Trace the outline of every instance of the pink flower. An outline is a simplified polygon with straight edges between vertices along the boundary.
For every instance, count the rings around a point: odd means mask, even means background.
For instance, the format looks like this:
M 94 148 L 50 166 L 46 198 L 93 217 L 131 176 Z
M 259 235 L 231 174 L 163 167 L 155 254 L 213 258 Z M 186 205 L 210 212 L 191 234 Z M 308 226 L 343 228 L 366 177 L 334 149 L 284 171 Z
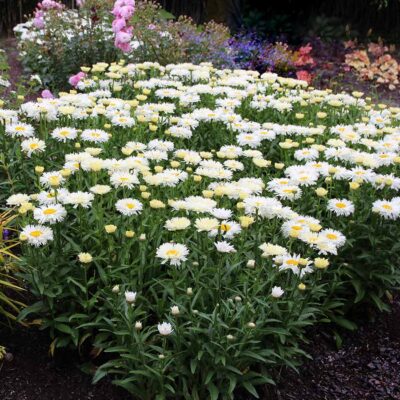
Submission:
M 35 16 L 34 20 L 33 21 L 34 26 L 39 29 L 40 29 L 44 28 L 45 24 L 43 17 Z
M 85 1 L 86 0 L 76 0 L 76 3 L 78 7 L 82 7 L 84 5 Z
M 312 76 L 308 71 L 304 70 L 299 70 L 301 71 L 297 71 L 296 74 L 297 79 L 305 81 L 308 83 L 311 83 Z
M 80 72 L 75 75 L 74 75 L 69 78 L 69 82 L 71 86 L 76 87 L 78 84 L 86 75 L 84 72 Z
M 41 92 L 41 97 L 45 99 L 53 99 L 54 97 L 54 96 L 51 92 L 50 90 L 46 89 Z
M 122 18 L 129 19 L 133 16 L 134 11 L 134 7 L 130 6 L 124 6 L 119 9 L 119 14 Z
M 133 34 L 133 27 L 127 25 L 129 20 L 133 15 L 135 10 L 135 0 L 116 0 L 113 7 L 112 14 L 116 17 L 113 22 L 112 25 L 113 32 L 115 33 L 115 46 L 120 49 L 124 52 L 131 52 L 131 47 L 130 42 L 132 38 Z
M 130 43 L 123 43 L 115 41 L 115 46 L 121 50 L 126 53 L 130 52 L 132 49 Z
M 126 22 L 124 18 L 116 18 L 112 23 L 112 29 L 114 33 L 118 33 L 119 32 L 124 28 L 126 27 Z
M 132 37 L 132 33 L 128 30 L 125 29 L 120 31 L 116 34 L 116 42 L 121 43 L 128 43 L 131 41 Z

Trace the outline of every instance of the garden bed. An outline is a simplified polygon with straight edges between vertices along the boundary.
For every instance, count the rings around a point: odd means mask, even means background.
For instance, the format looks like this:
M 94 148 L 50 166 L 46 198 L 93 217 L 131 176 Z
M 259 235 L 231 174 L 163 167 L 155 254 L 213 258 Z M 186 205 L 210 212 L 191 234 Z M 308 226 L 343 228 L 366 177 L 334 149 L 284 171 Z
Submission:
M 400 328 L 398 323 L 400 316 L 400 297 L 393 304 L 391 313 L 378 316 L 373 322 L 360 321 L 360 329 L 353 333 L 344 335 L 344 343 L 341 349 L 337 350 L 332 339 L 325 331 L 318 329 L 311 334 L 309 350 L 313 359 L 302 366 L 299 375 L 290 371 L 284 371 L 276 391 L 269 386 L 260 397 L 266 400 L 296 400 L 300 399 L 319 400 L 323 399 L 332 400 L 356 399 L 371 400 L 400 400 Z M 19 328 L 12 332 L 2 327 L 0 331 L 0 342 L 7 343 L 14 356 L 13 361 L 5 364 L 0 372 L 0 397 L 4 400 L 84 400 L 88 399 L 127 400 L 131 398 L 127 393 L 111 385 L 110 381 L 105 381 L 93 386 L 89 375 L 83 373 L 79 368 L 81 361 L 76 353 L 65 351 L 57 352 L 54 359 L 48 356 L 49 340 L 48 335 L 37 330 Z

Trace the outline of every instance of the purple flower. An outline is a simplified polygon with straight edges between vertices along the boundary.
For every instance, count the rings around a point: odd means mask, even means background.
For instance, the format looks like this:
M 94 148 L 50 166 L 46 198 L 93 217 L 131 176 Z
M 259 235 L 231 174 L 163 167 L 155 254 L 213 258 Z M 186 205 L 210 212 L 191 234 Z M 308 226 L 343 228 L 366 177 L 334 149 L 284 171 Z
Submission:
M 54 96 L 50 90 L 46 89 L 41 92 L 41 97 L 45 99 L 53 99 L 54 97 Z

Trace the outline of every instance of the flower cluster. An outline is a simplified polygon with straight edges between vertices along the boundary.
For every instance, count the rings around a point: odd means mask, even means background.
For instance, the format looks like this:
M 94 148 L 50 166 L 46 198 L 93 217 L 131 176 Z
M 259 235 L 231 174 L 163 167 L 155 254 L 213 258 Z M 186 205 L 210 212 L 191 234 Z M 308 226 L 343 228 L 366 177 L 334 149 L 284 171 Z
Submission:
M 111 13 L 116 17 L 112 23 L 112 28 L 115 35 L 115 46 L 121 50 L 126 53 L 130 52 L 132 49 L 130 42 L 131 42 L 133 34 L 133 27 L 129 25 L 129 21 L 133 15 L 135 10 L 135 0 L 117 0 Z
M 63 10 L 64 6 L 64 5 L 54 0 L 43 0 L 37 4 L 37 7 L 34 13 L 34 17 L 33 22 L 34 26 L 39 29 L 44 28 L 45 24 L 45 13 L 50 10 L 59 10 L 57 11 Z
M 206 399 L 213 390 L 228 398 L 236 385 L 249 389 L 268 378 L 268 367 L 298 363 L 300 342 L 306 337 L 304 328 L 321 320 L 350 324 L 344 317 L 343 298 L 352 303 L 373 303 L 383 309 L 382 295 L 400 282 L 394 246 L 399 236 L 400 200 L 400 108 L 374 104 L 360 93 L 346 94 L 311 88 L 303 81 L 255 71 L 218 69 L 208 63 L 163 65 L 153 62 L 134 64 L 120 63 L 98 63 L 87 69 L 73 91 L 21 105 L 18 110 L 0 109 L 0 136 L 5 159 L 13 161 L 8 170 L 13 182 L 13 191 L 6 203 L 19 214 L 15 221 L 20 230 L 22 273 L 34 296 L 41 300 L 25 313 L 34 312 L 55 335 L 57 347 L 93 339 L 94 346 L 114 355 L 96 371 L 96 381 L 108 373 L 121 376 L 115 382 L 140 396 L 155 397 L 162 392 L 172 397 L 191 395 Z
M 390 53 L 388 47 L 377 43 L 369 43 L 368 48 L 366 49 L 357 49 L 354 43 L 347 43 L 346 47 L 351 49 L 351 52 L 347 53 L 345 57 L 345 62 L 347 66 L 355 69 L 359 76 L 363 80 L 375 81 L 381 85 L 386 85 L 390 90 L 394 90 L 399 83 L 399 79 L 400 67 L 398 62 Z

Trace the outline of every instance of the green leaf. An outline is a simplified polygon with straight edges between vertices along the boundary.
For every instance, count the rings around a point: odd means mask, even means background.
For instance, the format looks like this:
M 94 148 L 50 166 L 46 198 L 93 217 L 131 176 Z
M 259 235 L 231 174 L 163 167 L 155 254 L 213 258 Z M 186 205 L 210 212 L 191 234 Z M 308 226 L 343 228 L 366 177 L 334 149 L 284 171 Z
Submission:
M 242 383 L 244 388 L 251 394 L 255 397 L 258 398 L 259 398 L 259 396 L 254 386 L 250 382 L 246 381 L 245 381 Z
M 215 385 L 211 382 L 207 385 L 207 388 L 210 394 L 210 399 L 213 400 L 217 400 L 219 396 L 219 391 Z

